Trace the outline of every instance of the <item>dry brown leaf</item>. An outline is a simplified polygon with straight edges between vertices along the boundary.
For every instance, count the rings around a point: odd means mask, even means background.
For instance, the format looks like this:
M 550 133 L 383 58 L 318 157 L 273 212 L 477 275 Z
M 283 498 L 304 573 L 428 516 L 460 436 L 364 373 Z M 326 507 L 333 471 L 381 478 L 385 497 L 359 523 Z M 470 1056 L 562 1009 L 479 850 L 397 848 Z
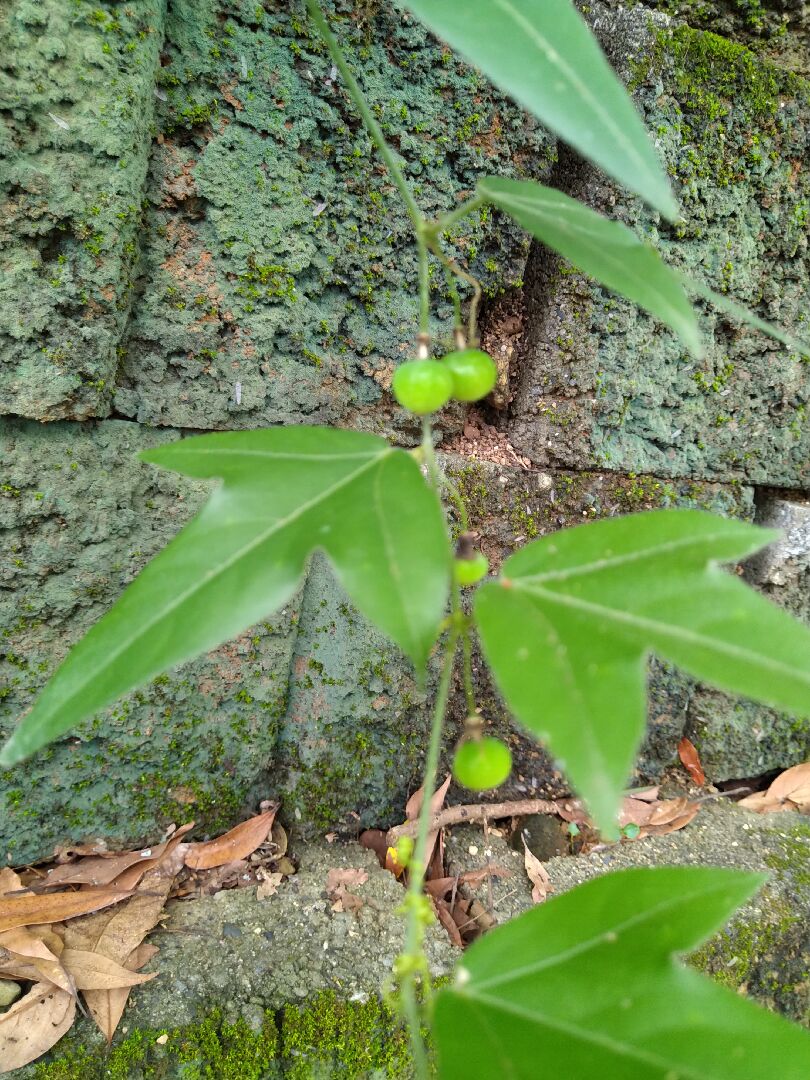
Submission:
M 669 823 L 685 813 L 689 805 L 689 800 L 682 796 L 677 798 L 660 802 L 654 806 L 651 814 L 648 820 L 645 824 L 654 827 L 661 826 Z
M 659 788 L 657 785 L 641 789 L 633 790 L 629 792 L 627 797 L 646 802 L 654 803 L 658 801 Z
M 82 859 L 77 862 L 60 866 L 49 872 L 46 878 L 33 888 L 38 891 L 68 884 L 110 885 L 114 883 L 117 888 L 133 889 L 144 874 L 157 863 L 167 851 L 177 846 L 178 842 L 194 826 L 192 821 L 177 829 L 169 839 L 153 847 L 117 855 L 97 856 Z
M 625 797 L 622 802 L 618 818 L 618 823 L 621 828 L 629 824 L 644 825 L 648 822 L 654 810 L 655 803 L 630 797 Z
M 687 771 L 698 786 L 704 786 L 706 781 L 705 775 L 700 760 L 698 752 L 692 742 L 687 738 L 683 736 L 678 745 L 678 754 L 681 761 Z
M 472 870 L 463 872 L 458 880 L 463 884 L 467 884 L 472 887 L 476 887 L 483 883 L 488 877 L 505 878 L 513 877 L 513 871 L 505 867 L 496 864 L 492 864 L 478 870 Z
M 276 894 L 284 876 L 280 873 L 275 872 L 273 873 L 267 873 L 259 884 L 256 895 L 258 900 L 264 900 Z
M 406 805 L 405 812 L 407 821 L 414 821 L 418 819 L 421 810 L 424 791 L 422 786 L 410 797 Z M 445 781 L 435 792 L 431 799 L 431 814 L 435 815 L 441 811 L 448 790 L 451 782 L 452 776 L 448 775 Z
M 540 860 L 532 853 L 523 839 L 524 853 L 524 866 L 528 877 L 532 884 L 532 899 L 535 904 L 543 902 L 553 889 L 548 873 Z
M 569 801 L 557 803 L 557 814 L 567 822 L 581 825 L 588 821 L 588 817 L 583 805 L 579 800 L 567 800 Z
M 121 965 L 100 953 L 66 948 L 62 955 L 62 963 L 74 981 L 76 988 L 80 990 L 109 990 L 130 987 L 147 982 L 156 977 L 157 973 L 141 975 Z
M 49 983 L 36 983 L 28 993 L 5 1012 L 0 1014 L 0 1073 L 11 1072 L 37 1059 L 53 1047 L 70 1028 L 75 1017 L 76 1001 L 75 997 Z
M 374 852 L 381 866 L 385 869 L 388 845 L 386 832 L 376 829 L 369 829 L 360 834 L 359 839 L 360 844 L 365 848 Z
M 276 807 L 241 823 L 224 835 L 204 843 L 191 844 L 185 860 L 187 866 L 193 869 L 209 869 L 245 858 L 254 852 L 260 845 L 266 841 L 271 829 L 276 812 Z
M 332 868 L 328 871 L 327 878 L 327 891 L 331 893 L 335 891 L 341 886 L 355 886 L 365 884 L 368 880 L 368 874 L 366 870 L 359 868 Z
M 113 912 L 102 912 L 68 923 L 65 938 L 66 949 L 96 952 L 124 966 L 130 966 L 129 958 L 141 944 L 146 934 L 157 924 L 176 875 L 181 870 L 186 850 L 185 844 L 179 844 L 163 855 L 159 864 L 145 874 L 133 896 Z M 129 994 L 129 988 L 107 990 L 87 990 L 84 995 L 88 1008 L 103 1034 L 110 1041 L 122 1014 Z
M 452 892 L 454 888 L 457 888 L 459 879 L 456 877 L 449 877 L 445 876 L 424 882 L 424 887 L 427 894 L 436 900 L 444 898 L 447 894 Z
M 362 898 L 348 891 L 345 885 L 340 884 L 331 895 L 333 899 L 331 910 L 337 913 L 345 912 L 355 914 L 364 906 L 365 902 Z
M 120 902 L 132 895 L 130 890 L 114 888 L 52 893 L 37 895 L 27 893 L 17 896 L 0 896 L 0 932 L 17 927 L 63 921 L 91 913 Z
M 641 827 L 638 838 L 644 838 L 649 836 L 664 835 L 680 830 L 690 823 L 700 810 L 700 802 L 689 802 L 684 796 L 676 799 L 664 801 L 656 807 L 647 825 Z
M 5 867 L 0 870 L 0 898 L 18 892 L 24 888 L 20 877 L 10 867 Z
M 456 921 L 453 916 L 447 903 L 442 898 L 433 898 L 433 902 L 434 910 L 440 923 L 448 933 L 451 943 L 460 948 L 464 947 L 464 941 L 462 937 Z
M 20 927 L 0 933 L 0 974 L 10 977 L 22 978 L 35 982 L 49 982 L 75 997 L 75 987 L 63 966 L 58 955 L 54 954 L 42 939 L 26 928 Z
M 761 813 L 777 812 L 784 810 L 810 813 L 810 761 L 788 768 L 776 778 L 765 792 L 756 792 L 741 800 L 739 805 Z
M 285 856 L 284 856 L 276 861 L 274 859 L 277 871 L 284 876 L 293 876 L 297 872 L 296 867 L 292 860 Z

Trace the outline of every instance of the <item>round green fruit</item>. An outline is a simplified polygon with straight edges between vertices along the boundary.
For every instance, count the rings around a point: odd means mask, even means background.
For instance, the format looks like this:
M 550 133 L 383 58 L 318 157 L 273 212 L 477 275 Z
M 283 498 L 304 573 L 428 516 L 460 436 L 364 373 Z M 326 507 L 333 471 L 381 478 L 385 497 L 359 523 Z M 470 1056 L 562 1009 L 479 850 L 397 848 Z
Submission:
M 443 363 L 452 375 L 452 397 L 463 402 L 474 402 L 486 397 L 493 389 L 497 380 L 497 369 L 495 363 L 488 354 L 478 349 L 465 349 L 450 354 L 444 358 Z
M 479 739 L 472 739 L 462 743 L 456 750 L 453 763 L 453 775 L 457 782 L 472 790 L 486 790 L 499 786 L 509 777 L 512 765 L 512 756 L 508 747 L 501 741 L 490 736 L 485 736 Z
M 453 390 L 453 377 L 444 365 L 434 360 L 418 360 L 403 363 L 395 371 L 392 382 L 392 389 L 395 397 L 401 406 L 410 412 L 419 415 L 429 414 L 443 407 L 451 397 Z
M 471 558 L 455 558 L 454 563 L 454 579 L 460 586 L 470 586 L 476 584 L 486 575 L 489 565 L 486 556 L 479 552 L 475 552 Z

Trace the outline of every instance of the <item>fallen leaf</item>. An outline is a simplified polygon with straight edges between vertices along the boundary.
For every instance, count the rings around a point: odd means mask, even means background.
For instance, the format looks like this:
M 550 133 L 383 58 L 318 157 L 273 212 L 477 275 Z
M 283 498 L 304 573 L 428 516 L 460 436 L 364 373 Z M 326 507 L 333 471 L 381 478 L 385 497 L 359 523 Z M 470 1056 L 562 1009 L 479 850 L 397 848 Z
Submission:
M 450 939 L 451 943 L 460 948 L 464 947 L 464 941 L 462 937 L 457 923 L 452 914 L 448 905 L 442 898 L 433 898 L 433 907 L 439 921 L 446 931 Z
M 75 997 L 76 988 L 64 968 L 60 959 L 40 937 L 23 926 L 0 933 L 0 974 L 8 977 L 25 979 L 35 982 L 49 982 Z
M 0 896 L 0 932 L 17 927 L 63 921 L 91 913 L 120 902 L 132 895 L 131 890 L 114 888 L 52 893 L 37 895 L 28 893 L 18 896 Z
M 70 922 L 66 929 L 65 939 L 66 949 L 98 953 L 124 966 L 131 966 L 129 958 L 142 943 L 144 937 L 158 922 L 175 877 L 182 867 L 187 845 L 179 843 L 163 855 L 159 864 L 145 874 L 134 893 L 127 901 L 111 912 L 101 912 Z M 106 990 L 87 990 L 84 995 L 89 1010 L 103 1034 L 110 1041 L 122 1014 L 129 994 L 129 988 Z
M 414 821 L 418 819 L 421 810 L 424 793 L 424 787 L 420 787 L 410 798 L 405 806 L 406 821 Z M 436 816 L 441 810 L 453 776 L 448 775 L 445 781 L 434 793 L 431 799 L 431 814 Z
M 619 827 L 623 828 L 629 824 L 641 826 L 648 822 L 654 810 L 655 803 L 630 797 L 625 797 L 622 802 L 619 813 L 618 820 Z
M 75 1017 L 76 999 L 69 993 L 49 983 L 36 983 L 25 997 L 20 999 L 5 1012 L 0 1014 L 0 1073 L 11 1072 L 35 1060 L 52 1048 L 70 1028 Z
M 508 878 L 513 876 L 513 871 L 497 864 L 493 864 L 478 870 L 472 870 L 463 872 L 458 880 L 463 884 L 467 884 L 474 888 L 478 886 L 490 877 L 501 878 Z
M 691 741 L 687 738 L 683 736 L 678 745 L 678 754 L 682 763 L 694 781 L 699 786 L 704 786 L 706 779 L 697 750 Z
M 643 826 L 639 833 L 639 838 L 658 835 L 665 835 L 681 829 L 690 823 L 700 810 L 700 802 L 689 802 L 684 796 L 676 799 L 660 802 L 654 810 L 647 825 Z
M 245 858 L 254 852 L 260 845 L 266 841 L 271 829 L 276 812 L 276 807 L 241 823 L 224 835 L 204 843 L 191 844 L 185 860 L 186 865 L 192 869 L 207 869 Z
M 443 898 L 455 888 L 457 888 L 459 880 L 457 877 L 443 877 L 424 882 L 425 891 L 434 899 L 438 900 Z
M 341 886 L 347 887 L 361 885 L 368 881 L 368 873 L 364 869 L 358 868 L 332 868 L 328 871 L 327 878 L 327 891 L 331 893 L 335 891 Z
M 274 872 L 266 875 L 258 886 L 257 893 L 257 899 L 264 900 L 274 895 L 277 891 L 283 879 L 283 874 Z
M 135 851 L 109 856 L 98 856 L 82 859 L 75 863 L 61 866 L 49 872 L 47 877 L 34 888 L 38 891 L 58 885 L 72 884 L 107 885 L 115 884 L 119 888 L 134 889 L 141 877 L 161 859 L 166 852 L 176 846 L 180 839 L 193 828 L 193 821 L 176 830 L 170 838 L 160 844 Z
M 530 850 L 523 839 L 524 853 L 524 866 L 528 877 L 532 885 L 532 899 L 535 904 L 541 903 L 546 899 L 549 892 L 554 891 L 548 874 L 542 863 Z
M 153 973 L 142 975 L 130 970 L 98 952 L 91 952 L 66 948 L 62 955 L 62 963 L 74 981 L 76 988 L 83 991 L 90 990 L 108 990 L 126 988 L 147 982 L 156 977 L 157 973 Z
M 658 801 L 659 786 L 651 786 L 646 788 L 629 791 L 627 796 L 636 800 L 647 802 L 654 802 Z
M 275 863 L 277 871 L 284 876 L 292 876 L 297 873 L 295 865 L 288 857 L 284 856 L 276 861 Z
M 805 762 L 788 769 L 775 778 L 766 792 L 753 793 L 740 801 L 739 805 L 761 813 L 776 812 L 786 810 L 810 814 L 810 762 Z
M 386 832 L 376 829 L 369 829 L 360 834 L 359 839 L 360 845 L 367 849 L 374 851 L 382 868 L 386 868 L 386 856 L 388 848 Z
M 334 901 L 331 910 L 337 913 L 345 912 L 355 914 L 364 906 L 365 901 L 360 897 L 348 891 L 345 885 L 340 884 L 331 895 Z

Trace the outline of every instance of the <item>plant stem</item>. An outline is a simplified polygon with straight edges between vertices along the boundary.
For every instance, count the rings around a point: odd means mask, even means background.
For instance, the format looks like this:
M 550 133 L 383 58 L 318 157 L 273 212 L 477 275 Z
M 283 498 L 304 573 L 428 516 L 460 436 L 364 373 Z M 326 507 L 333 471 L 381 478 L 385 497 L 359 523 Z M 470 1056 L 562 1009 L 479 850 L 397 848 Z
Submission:
M 451 211 L 437 219 L 435 223 L 435 229 L 437 236 L 447 231 L 460 220 L 473 213 L 485 204 L 485 200 L 479 196 L 474 196 L 473 198 L 459 205 L 455 210 Z
M 341 75 L 347 90 L 360 115 L 367 130 L 385 163 L 390 175 L 400 194 L 417 231 L 424 222 L 424 218 L 419 209 L 395 154 L 386 141 L 382 131 L 330 28 L 323 14 L 318 0 L 306 0 L 308 11 L 335 64 Z
M 441 499 L 442 480 L 433 443 L 432 426 L 429 416 L 422 416 L 422 439 L 421 446 L 424 459 L 427 466 L 429 480 L 437 495 Z
M 438 241 L 434 239 L 430 246 L 430 250 L 439 260 L 445 268 L 457 277 L 471 285 L 474 295 L 471 302 L 468 325 L 468 343 L 471 347 L 477 344 L 477 313 L 483 294 L 481 285 L 477 278 L 463 270 L 458 264 L 444 253 Z
M 449 695 L 459 630 L 454 625 L 445 644 L 443 663 L 434 709 L 430 736 L 424 771 L 423 796 L 418 822 L 415 849 L 409 865 L 409 878 L 407 900 L 408 921 L 403 956 L 409 960 L 422 959 L 424 955 L 422 946 L 423 924 L 420 917 L 424 878 L 428 853 L 427 846 L 432 816 L 431 801 L 436 788 L 444 721 Z M 422 1026 L 414 971 L 409 969 L 404 975 L 401 990 L 403 1009 L 406 1015 L 415 1071 L 418 1080 L 430 1080 L 429 1064 L 421 1030 Z

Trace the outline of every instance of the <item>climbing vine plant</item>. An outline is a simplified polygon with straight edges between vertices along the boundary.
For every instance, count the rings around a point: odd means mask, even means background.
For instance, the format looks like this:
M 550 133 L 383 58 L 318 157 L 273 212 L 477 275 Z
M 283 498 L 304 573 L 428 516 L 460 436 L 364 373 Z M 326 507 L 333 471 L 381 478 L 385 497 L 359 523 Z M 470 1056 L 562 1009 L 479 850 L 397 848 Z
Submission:
M 284 605 L 298 589 L 313 551 L 324 551 L 348 596 L 424 673 L 430 654 L 438 655 L 439 673 L 423 790 L 435 789 L 447 701 L 456 657 L 461 656 L 469 715 L 453 763 L 458 781 L 476 790 L 499 785 L 511 770 L 508 748 L 486 733 L 470 677 L 471 640 L 477 631 L 493 675 L 515 717 L 555 753 L 605 836 L 615 836 L 619 799 L 644 729 L 646 659 L 652 651 L 712 685 L 810 716 L 810 631 L 720 568 L 751 555 L 775 535 L 748 524 L 695 511 L 660 511 L 591 523 L 530 543 L 510 557 L 494 579 L 464 529 L 454 551 L 442 501 L 455 495 L 434 454 L 430 415 L 452 400 L 478 401 L 495 386 L 495 364 L 477 346 L 477 284 L 445 249 L 445 235 L 463 217 L 493 205 L 585 273 L 646 309 L 675 332 L 695 357 L 704 350 L 698 320 L 686 293 L 696 293 L 808 356 L 808 347 L 669 267 L 627 228 L 538 183 L 483 176 L 470 199 L 435 221 L 425 217 L 316 1 L 306 0 L 309 14 L 412 219 L 419 258 L 419 325 L 415 329 L 415 357 L 397 368 L 392 389 L 401 406 L 422 418 L 423 442 L 410 452 L 369 434 L 307 426 L 204 435 L 145 452 L 142 460 L 192 476 L 222 480 L 199 515 L 152 561 L 98 624 L 76 645 L 2 750 L 0 764 L 11 767 L 144 681 L 231 638 Z M 422 943 L 432 911 L 422 889 L 431 806 L 424 798 L 416 843 L 403 841 L 398 858 L 409 867 L 406 945 L 393 974 L 418 1077 L 534 1078 L 539 1075 L 650 1080 L 771 1080 L 777 1055 L 782 1080 L 810 1076 L 810 1038 L 803 1031 L 685 967 L 675 959 L 714 932 L 762 884 L 762 876 L 719 869 L 669 868 L 613 873 L 558 897 L 489 934 L 467 951 L 451 983 L 432 996 Z M 672 222 L 678 206 L 635 108 L 570 0 L 402 0 L 411 12 L 564 140 Z M 444 266 L 454 300 L 454 352 L 435 360 L 430 341 L 430 256 Z M 473 290 L 465 321 L 461 290 Z M 472 604 L 462 604 L 462 590 L 474 588 Z

